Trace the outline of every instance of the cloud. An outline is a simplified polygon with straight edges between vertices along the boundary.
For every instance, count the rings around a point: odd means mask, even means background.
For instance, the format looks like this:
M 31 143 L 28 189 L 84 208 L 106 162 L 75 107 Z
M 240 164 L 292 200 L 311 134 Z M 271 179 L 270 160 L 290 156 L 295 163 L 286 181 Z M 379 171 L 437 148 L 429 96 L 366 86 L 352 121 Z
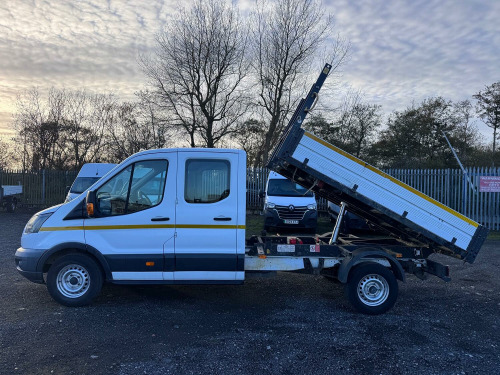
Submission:
M 351 60 L 344 68 L 343 80 L 365 93 L 367 101 L 381 104 L 386 111 L 400 110 L 411 104 L 432 96 L 441 96 L 453 100 L 469 98 L 485 86 L 500 80 L 500 29 L 497 16 L 500 12 L 500 1 L 490 1 L 418 0 L 414 1 L 354 1 L 342 0 L 326 2 L 335 15 L 337 31 L 352 42 Z
M 104 2 L 100 0 L 71 2 L 51 1 L 32 1 L 4 0 L 0 5 L 0 32 L 2 36 L 0 40 L 0 111 L 14 111 L 16 95 L 33 86 L 47 88 L 51 86 L 73 88 L 87 87 L 92 90 L 103 92 L 114 92 L 125 98 L 131 98 L 134 92 L 143 87 L 144 81 L 138 62 L 139 55 L 150 51 L 154 45 L 154 34 L 160 30 L 173 10 L 174 2 L 149 0 L 145 2 L 129 1 L 112 1 Z M 0 126 L 6 127 L 6 116 L 1 116 Z
M 500 27 L 497 19 L 500 12 L 500 1 L 417 0 L 413 1 L 387 0 L 325 0 L 325 8 L 335 15 L 336 31 L 352 42 L 351 58 L 344 67 L 340 87 L 349 85 L 364 92 L 367 101 L 382 105 L 386 112 L 403 109 L 413 101 L 418 102 L 427 97 L 440 95 L 452 100 L 468 98 L 486 85 L 500 80 Z M 16 95 L 32 86 L 49 87 L 86 88 L 100 92 L 113 92 L 123 99 L 131 99 L 134 92 L 142 88 L 146 82 L 138 63 L 138 56 L 154 49 L 154 34 L 167 22 L 168 18 L 182 2 L 167 0 L 130 1 L 100 0 L 74 1 L 38 0 L 3 0 L 0 5 L 0 112 L 7 113 L 14 111 Z M 254 7 L 252 1 L 244 0 L 237 2 L 244 15 Z M 10 115 L 1 115 L 0 128 L 6 126 Z

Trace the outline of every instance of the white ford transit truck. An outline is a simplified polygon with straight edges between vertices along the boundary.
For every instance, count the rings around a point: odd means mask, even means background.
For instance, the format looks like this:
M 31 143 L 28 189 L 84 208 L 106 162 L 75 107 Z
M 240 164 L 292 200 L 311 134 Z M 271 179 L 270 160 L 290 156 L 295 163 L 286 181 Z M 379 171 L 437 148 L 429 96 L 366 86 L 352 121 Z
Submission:
M 49 208 L 34 215 L 26 225 L 15 258 L 17 270 L 31 281 L 47 284 L 48 292 L 59 303 L 69 306 L 80 306 L 90 303 L 99 293 L 103 282 L 135 284 L 242 284 L 247 274 L 283 271 L 307 273 L 333 278 L 344 284 L 348 299 L 357 310 L 369 314 L 380 314 L 394 306 L 398 293 L 398 280 L 404 281 L 406 272 L 424 279 L 429 273 L 449 281 L 449 268 L 428 258 L 431 253 L 442 253 L 472 263 L 489 232 L 481 225 L 302 129 L 301 124 L 317 100 L 319 91 L 331 68 L 327 63 L 306 98 L 302 100 L 272 154 L 269 167 L 292 181 L 341 207 L 332 233 L 310 237 L 254 236 L 245 241 L 246 187 L 246 156 L 244 151 L 228 149 L 165 149 L 144 151 L 129 157 L 93 185 L 88 192 L 67 203 Z M 339 236 L 339 229 L 346 210 L 365 218 L 378 227 L 385 236 L 368 238 Z

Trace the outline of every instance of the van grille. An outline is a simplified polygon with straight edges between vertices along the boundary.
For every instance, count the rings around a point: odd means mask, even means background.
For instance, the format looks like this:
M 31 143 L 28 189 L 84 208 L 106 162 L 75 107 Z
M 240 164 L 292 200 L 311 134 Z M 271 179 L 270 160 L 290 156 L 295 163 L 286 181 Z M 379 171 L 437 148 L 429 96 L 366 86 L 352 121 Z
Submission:
M 293 210 L 290 210 L 290 206 L 282 206 L 276 205 L 275 209 L 278 213 L 278 215 L 280 219 L 296 220 L 302 220 L 306 211 L 307 211 L 307 206 L 293 206 Z

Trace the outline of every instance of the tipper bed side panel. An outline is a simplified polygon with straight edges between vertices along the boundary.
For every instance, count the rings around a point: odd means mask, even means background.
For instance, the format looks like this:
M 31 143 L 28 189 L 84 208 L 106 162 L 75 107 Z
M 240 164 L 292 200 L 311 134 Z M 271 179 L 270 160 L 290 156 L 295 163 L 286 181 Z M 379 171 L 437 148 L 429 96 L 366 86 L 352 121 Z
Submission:
M 472 264 L 489 231 L 483 226 L 364 162 L 307 132 L 297 127 L 291 127 L 280 141 L 279 147 L 275 149 L 269 165 L 275 171 L 314 191 L 317 195 L 339 204 L 343 201 L 349 204 L 348 210 L 368 220 L 396 237 L 413 243 L 417 246 L 427 246 L 438 252 L 460 258 Z
M 348 154 L 322 144 L 311 134 L 305 133 L 301 140 L 292 157 L 301 163 L 307 158 L 309 167 L 327 176 L 331 176 L 339 183 L 350 189 L 357 185 L 356 192 L 372 201 L 376 202 L 392 212 L 397 216 L 405 217 L 420 227 L 427 229 L 448 242 L 454 242 L 457 247 L 466 250 L 478 226 L 477 223 L 443 205 L 420 192 L 400 182 L 371 166 Z

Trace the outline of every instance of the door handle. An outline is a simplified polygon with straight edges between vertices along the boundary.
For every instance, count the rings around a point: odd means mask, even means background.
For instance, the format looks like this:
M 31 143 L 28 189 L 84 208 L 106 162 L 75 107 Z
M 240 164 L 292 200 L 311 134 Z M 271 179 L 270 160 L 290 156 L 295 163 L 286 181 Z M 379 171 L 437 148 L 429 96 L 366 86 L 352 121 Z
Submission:
M 168 217 L 154 217 L 156 218 L 152 218 L 151 221 L 168 221 L 171 219 Z
M 214 220 L 217 221 L 230 221 L 233 220 L 229 217 L 215 217 Z

